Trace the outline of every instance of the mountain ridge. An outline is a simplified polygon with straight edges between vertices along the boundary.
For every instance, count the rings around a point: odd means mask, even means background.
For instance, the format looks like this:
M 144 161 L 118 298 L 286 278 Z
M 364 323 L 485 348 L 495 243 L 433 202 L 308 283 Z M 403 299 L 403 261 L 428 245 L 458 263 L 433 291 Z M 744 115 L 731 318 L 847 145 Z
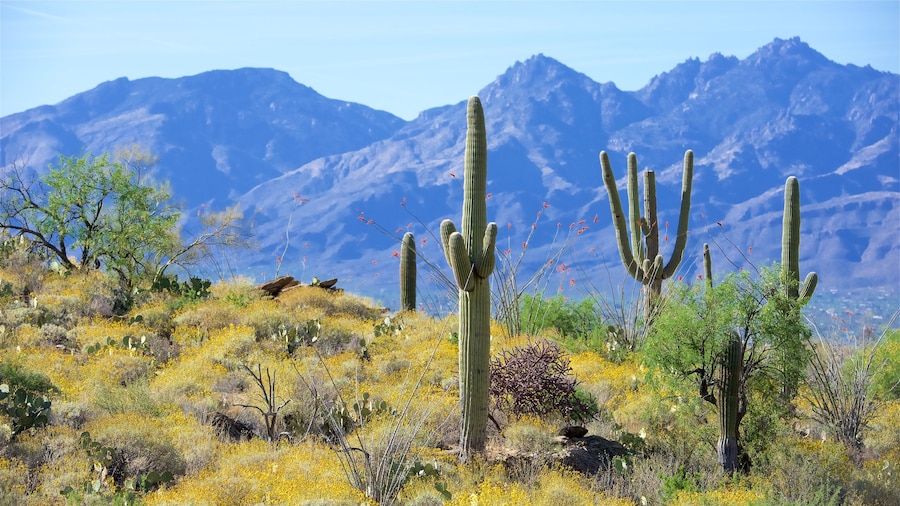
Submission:
M 752 247 L 754 262 L 778 258 L 780 226 L 773 227 L 771 216 L 781 210 L 780 192 L 788 174 L 800 177 L 803 209 L 802 269 L 820 271 L 823 290 L 876 286 L 897 290 L 900 269 L 873 268 L 871 258 L 881 258 L 881 265 L 900 265 L 900 248 L 890 232 L 900 229 L 897 162 L 900 152 L 898 76 L 864 67 L 834 63 L 798 39 L 776 39 L 743 60 L 713 52 L 705 61 L 693 57 L 658 75 L 637 91 L 622 91 L 611 81 L 602 84 L 542 53 L 515 63 L 478 91 L 484 103 L 489 145 L 489 212 L 496 222 L 509 225 L 508 244 L 520 244 L 540 210 L 541 220 L 529 251 L 545 251 L 553 245 L 554 229 L 584 220 L 589 228 L 573 239 L 572 249 L 600 248 L 606 261 L 578 267 L 591 275 L 624 276 L 617 259 L 597 154 L 608 150 L 618 179 L 623 180 L 625 154 L 636 151 L 641 168 L 656 170 L 661 220 L 676 221 L 683 150 L 695 152 L 695 178 L 687 269 L 694 269 L 701 244 L 725 232 L 741 247 Z M 126 139 L 201 104 L 212 107 L 213 124 L 203 125 L 204 115 L 187 115 L 196 131 L 157 137 L 170 144 L 159 156 L 162 173 L 176 173 L 187 158 L 170 155 L 190 150 L 206 167 L 184 176 L 182 186 L 213 187 L 214 196 L 199 195 L 187 200 L 189 207 L 208 202 L 240 203 L 261 237 L 260 250 L 244 257 L 240 272 L 258 277 L 273 273 L 276 258 L 288 248 L 282 269 L 340 277 L 363 293 L 392 298 L 384 265 L 390 265 L 397 238 L 362 225 L 373 220 L 387 232 L 410 229 L 428 242 L 419 248 L 442 266 L 435 238 L 428 233 L 443 219 L 459 213 L 466 100 L 422 111 L 413 121 L 404 121 L 388 113 L 323 97 L 277 70 L 241 69 L 258 88 L 236 94 L 226 78 L 236 71 L 213 71 L 181 80 L 148 81 L 147 85 L 211 82 L 192 102 L 171 101 L 121 111 L 115 132 L 100 121 L 74 128 L 53 118 L 46 106 L 31 110 L 31 123 L 18 115 L 1 119 L 0 151 L 5 165 L 17 143 L 36 153 L 42 147 L 75 143 L 86 128 L 97 138 Z M 288 153 L 284 142 L 303 138 L 290 130 L 307 120 L 329 125 L 342 142 L 327 143 L 328 136 L 315 137 Z M 291 103 L 278 91 L 286 87 L 307 95 L 320 110 L 279 115 L 267 107 Z M 101 84 L 120 97 L 128 81 Z M 253 128 L 241 130 L 241 114 Z M 848 282 L 840 277 L 849 271 L 857 277 Z M 224 179 L 220 189 L 206 180 Z M 295 194 L 310 200 L 299 206 Z M 296 244 L 283 242 L 287 231 Z M 349 117 L 358 124 L 342 127 Z M 302 135 L 322 132 L 312 127 Z

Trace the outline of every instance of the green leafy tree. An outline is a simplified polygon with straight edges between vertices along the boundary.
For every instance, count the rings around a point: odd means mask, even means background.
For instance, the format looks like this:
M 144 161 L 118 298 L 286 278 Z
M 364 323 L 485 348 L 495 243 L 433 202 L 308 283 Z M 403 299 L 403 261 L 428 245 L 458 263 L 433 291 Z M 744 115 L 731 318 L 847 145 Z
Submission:
M 742 450 L 739 438 L 740 423 L 748 410 L 748 393 L 751 388 L 766 388 L 774 382 L 780 383 L 785 377 L 798 382 L 810 357 L 807 344 L 809 332 L 801 317 L 797 300 L 786 296 L 779 286 L 781 279 L 775 270 L 765 270 L 761 279 L 755 279 L 745 272 L 727 275 L 716 287 L 709 283 L 701 283 L 695 286 L 679 285 L 673 288 L 670 298 L 662 307 L 660 314 L 645 344 L 645 356 L 651 364 L 669 373 L 667 377 L 678 383 L 686 381 L 692 383 L 698 395 L 715 406 L 720 418 L 719 464 L 729 473 L 738 469 Z
M 234 209 L 202 218 L 203 231 L 185 243 L 178 225 L 182 211 L 172 203 L 170 190 L 151 181 L 147 173 L 156 159 L 132 147 L 113 157 L 106 153 L 97 157 L 87 153 L 81 157 L 63 156 L 43 176 L 13 163 L 0 174 L 0 228 L 12 234 L 27 237 L 46 250 L 67 270 L 104 268 L 117 274 L 124 288 L 131 290 L 141 281 L 151 284 L 173 265 L 187 265 L 216 245 L 246 245 L 239 228 L 240 214 Z

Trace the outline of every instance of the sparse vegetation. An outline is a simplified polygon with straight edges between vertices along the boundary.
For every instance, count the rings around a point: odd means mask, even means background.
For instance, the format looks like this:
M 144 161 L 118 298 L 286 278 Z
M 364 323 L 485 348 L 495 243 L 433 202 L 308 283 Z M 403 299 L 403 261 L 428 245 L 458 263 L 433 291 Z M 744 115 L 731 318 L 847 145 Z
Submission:
M 122 302 L 121 246 L 82 242 L 82 268 L 58 268 L 46 251 L 72 244 L 62 228 L 48 243 L 4 236 L 0 255 L 0 504 L 612 504 L 816 504 L 887 505 L 900 503 L 896 482 L 900 466 L 900 400 L 897 393 L 897 331 L 866 329 L 855 347 L 831 337 L 812 341 L 801 318 L 802 297 L 782 289 L 785 276 L 741 272 L 693 287 L 670 279 L 666 294 L 651 286 L 652 310 L 627 318 L 595 303 L 524 294 L 515 263 L 507 263 L 494 320 L 488 278 L 494 269 L 497 228 L 485 221 L 483 179 L 468 195 L 461 234 L 446 220 L 441 233 L 460 301 L 460 314 L 437 319 L 420 310 L 391 314 L 369 300 L 316 284 L 291 288 L 274 297 L 240 278 L 214 283 L 193 277 L 184 282 L 164 274 L 168 260 L 155 263 L 153 281 Z M 652 253 L 640 282 L 653 285 L 672 275 Z M 483 171 L 484 136 L 478 136 L 467 172 Z M 477 100 L 470 103 L 474 130 L 485 128 Z M 63 160 L 85 171 L 97 160 Z M 494 400 L 494 427 L 488 427 L 489 392 Z M 654 226 L 638 216 L 635 230 Z

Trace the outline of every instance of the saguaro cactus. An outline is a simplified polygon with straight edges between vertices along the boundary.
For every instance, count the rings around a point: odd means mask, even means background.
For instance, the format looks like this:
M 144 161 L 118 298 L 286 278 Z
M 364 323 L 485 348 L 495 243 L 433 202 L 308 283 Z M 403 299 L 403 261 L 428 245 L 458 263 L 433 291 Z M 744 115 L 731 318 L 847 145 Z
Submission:
M 781 266 L 784 286 L 788 297 L 799 300 L 807 300 L 812 296 L 818 280 L 816 272 L 809 272 L 801 286 L 800 280 L 799 257 L 800 229 L 800 196 L 799 183 L 796 177 L 791 176 L 786 179 L 784 199 L 784 210 L 782 230 L 782 253 Z
M 606 151 L 601 152 L 600 157 L 603 179 L 610 198 L 610 207 L 616 232 L 618 246 L 623 264 L 630 275 L 642 283 L 647 291 L 645 302 L 645 317 L 647 321 L 651 320 L 661 293 L 662 281 L 673 276 L 680 264 L 687 241 L 693 166 L 693 152 L 687 149 L 684 156 L 684 166 L 680 212 L 674 248 L 672 255 L 667 264 L 659 253 L 659 232 L 654 171 L 644 171 L 644 216 L 641 216 L 638 204 L 638 195 L 637 156 L 633 153 L 628 154 L 627 171 L 627 191 L 629 207 L 629 214 L 627 222 L 622 210 L 615 178 Z M 630 243 L 628 231 L 629 224 L 631 232 Z
M 716 382 L 717 390 L 716 401 L 719 423 L 719 436 L 717 444 L 718 460 L 724 471 L 731 474 L 737 470 L 739 446 L 738 441 L 738 428 L 745 409 L 741 402 L 741 380 L 743 360 L 743 348 L 739 335 L 735 332 L 731 336 L 721 356 Z
M 711 259 L 710 250 L 708 243 L 704 243 L 703 250 L 703 258 L 704 274 L 706 278 L 707 285 L 711 288 L 713 284 Z
M 441 234 L 444 253 L 453 272 L 459 291 L 459 362 L 461 417 L 460 443 L 463 459 L 484 449 L 489 400 L 490 324 L 491 307 L 489 277 L 495 268 L 496 223 L 487 224 L 486 213 L 487 146 L 483 109 L 479 98 L 475 96 L 469 99 L 467 111 L 467 129 L 464 171 L 464 190 L 461 233 L 457 231 L 452 221 L 444 220 L 441 224 Z
M 414 236 L 410 231 L 404 234 L 401 244 L 399 276 L 400 280 L 401 309 L 405 311 L 415 311 L 416 307 L 416 278 L 417 274 L 416 251 Z
M 799 256 L 800 230 L 800 198 L 799 181 L 795 176 L 789 176 L 785 182 L 784 207 L 782 229 L 782 240 L 781 279 L 785 296 L 802 304 L 806 303 L 813 294 L 819 278 L 815 272 L 809 272 L 801 285 L 800 279 Z M 781 395 L 783 401 L 788 402 L 795 396 L 800 373 L 796 368 L 796 364 L 791 364 L 784 355 L 782 388 Z

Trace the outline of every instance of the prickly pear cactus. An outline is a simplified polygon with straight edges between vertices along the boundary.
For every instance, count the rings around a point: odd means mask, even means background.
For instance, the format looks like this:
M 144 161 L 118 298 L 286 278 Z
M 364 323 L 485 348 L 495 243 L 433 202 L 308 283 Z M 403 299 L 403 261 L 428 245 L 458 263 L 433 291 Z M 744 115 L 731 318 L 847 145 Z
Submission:
M 497 228 L 495 223 L 487 224 L 486 211 L 487 145 L 483 110 L 479 97 L 471 97 L 468 102 L 467 115 L 468 126 L 466 140 L 464 172 L 464 190 L 461 233 L 457 231 L 452 221 L 444 220 L 441 225 L 441 236 L 445 256 L 451 268 L 459 290 L 459 360 L 461 416 L 460 446 L 464 460 L 473 452 L 480 452 L 484 450 L 489 400 L 490 326 L 491 304 L 489 278 L 494 269 Z
M 400 269 L 399 273 L 400 281 L 401 310 L 408 311 L 415 311 L 416 307 L 416 277 L 417 273 L 416 254 L 416 248 L 414 236 L 410 231 L 404 234 L 401 245 L 400 260 Z

